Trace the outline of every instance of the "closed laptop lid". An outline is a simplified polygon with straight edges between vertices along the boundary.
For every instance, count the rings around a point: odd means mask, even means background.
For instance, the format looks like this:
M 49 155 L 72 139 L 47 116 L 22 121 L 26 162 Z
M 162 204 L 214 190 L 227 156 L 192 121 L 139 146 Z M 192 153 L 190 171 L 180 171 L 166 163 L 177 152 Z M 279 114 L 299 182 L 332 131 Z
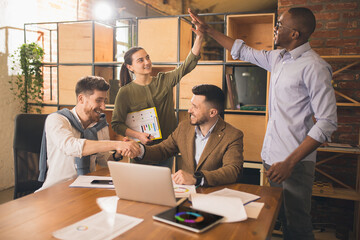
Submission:
M 177 206 L 172 182 L 170 168 L 140 164 L 117 162 L 109 161 L 108 165 L 117 196 L 121 199 L 131 200 L 169 206 Z

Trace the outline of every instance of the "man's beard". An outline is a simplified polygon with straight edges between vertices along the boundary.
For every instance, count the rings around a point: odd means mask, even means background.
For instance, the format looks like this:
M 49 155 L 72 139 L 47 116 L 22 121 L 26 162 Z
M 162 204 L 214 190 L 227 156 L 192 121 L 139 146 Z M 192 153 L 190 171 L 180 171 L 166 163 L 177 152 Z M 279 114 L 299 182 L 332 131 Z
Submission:
M 194 123 L 192 123 L 191 118 L 191 113 L 190 115 L 190 124 L 193 125 L 198 126 L 203 124 L 207 122 L 208 121 L 206 117 L 203 117 L 199 119 Z

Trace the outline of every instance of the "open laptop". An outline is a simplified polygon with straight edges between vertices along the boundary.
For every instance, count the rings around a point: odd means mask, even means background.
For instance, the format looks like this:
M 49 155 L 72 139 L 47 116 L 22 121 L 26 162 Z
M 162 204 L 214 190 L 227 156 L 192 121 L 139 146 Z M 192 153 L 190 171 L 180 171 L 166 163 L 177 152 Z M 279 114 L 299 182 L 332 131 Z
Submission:
M 175 196 L 170 169 L 166 167 L 155 166 L 139 164 L 118 162 L 109 161 L 108 165 L 115 189 L 117 195 L 120 199 L 124 199 L 137 201 L 156 204 L 169 206 L 173 207 L 178 205 L 187 198 L 184 198 L 177 200 Z

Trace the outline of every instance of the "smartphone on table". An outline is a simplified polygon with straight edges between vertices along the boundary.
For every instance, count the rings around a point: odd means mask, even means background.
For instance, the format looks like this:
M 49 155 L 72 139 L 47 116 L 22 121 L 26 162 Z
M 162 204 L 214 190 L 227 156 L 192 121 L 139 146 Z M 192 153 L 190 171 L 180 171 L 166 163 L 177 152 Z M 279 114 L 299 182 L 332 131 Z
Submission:
M 91 184 L 96 184 L 109 185 L 113 185 L 113 181 L 111 180 L 96 180 L 96 179 L 92 181 Z

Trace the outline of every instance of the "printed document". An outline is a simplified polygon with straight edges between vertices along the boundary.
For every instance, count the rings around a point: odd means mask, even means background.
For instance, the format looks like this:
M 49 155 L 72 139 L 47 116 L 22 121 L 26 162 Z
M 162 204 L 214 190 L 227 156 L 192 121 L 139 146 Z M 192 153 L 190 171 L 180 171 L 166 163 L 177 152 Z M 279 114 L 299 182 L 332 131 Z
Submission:
M 157 112 L 155 107 L 151 107 L 153 108 L 149 108 L 134 112 L 128 113 L 127 116 L 125 123 L 129 128 L 135 131 L 139 132 L 143 132 L 151 134 L 154 138 L 155 139 L 160 139 L 162 138 L 160 126 L 159 124 Z M 139 141 L 139 139 L 134 138 L 135 141 Z
M 247 216 L 243 203 L 240 198 L 215 195 L 207 194 L 191 194 L 192 208 L 219 215 L 224 217 L 224 220 L 221 222 L 236 222 L 246 220 Z
M 133 217 L 121 214 L 113 213 L 109 213 L 105 211 L 100 212 L 82 220 L 71 225 L 61 229 L 53 232 L 53 236 L 59 239 L 96 240 L 112 239 L 129 230 L 137 225 L 143 221 L 143 219 Z
M 224 188 L 224 189 L 210 193 L 209 195 L 215 195 L 227 197 L 232 197 L 241 199 L 243 203 L 248 217 L 256 219 L 259 215 L 264 205 L 264 203 L 260 202 L 253 202 L 255 201 L 259 199 L 260 199 L 260 197 L 256 195 L 240 191 Z

